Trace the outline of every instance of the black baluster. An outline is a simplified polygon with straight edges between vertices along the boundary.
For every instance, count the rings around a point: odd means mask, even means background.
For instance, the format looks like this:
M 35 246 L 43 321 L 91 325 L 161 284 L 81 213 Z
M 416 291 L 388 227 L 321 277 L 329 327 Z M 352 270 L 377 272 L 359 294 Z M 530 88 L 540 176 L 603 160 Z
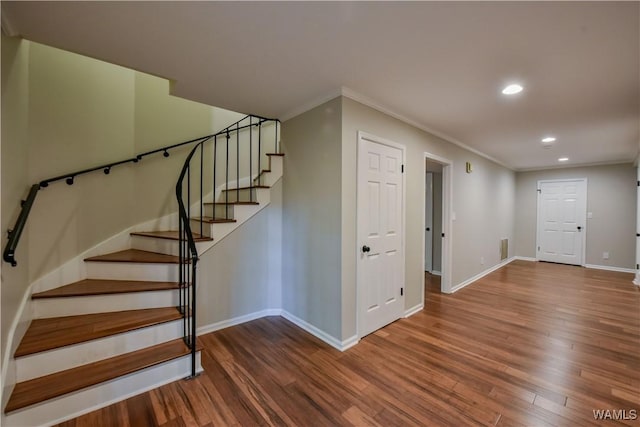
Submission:
M 229 144 L 230 136 L 229 131 L 227 128 L 226 141 L 226 180 L 224 188 L 225 188 L 225 219 L 229 219 L 228 212 L 229 208 L 228 207 L 228 202 L 229 190 L 228 186 L 229 180 Z
M 261 163 L 261 145 L 262 125 L 262 120 L 259 121 L 258 146 L 258 185 L 262 184 L 261 183 L 262 170 Z
M 249 156 L 249 184 L 250 190 L 249 188 L 250 196 L 250 201 L 254 203 L 254 195 L 253 191 L 254 183 L 252 173 L 252 132 L 253 134 L 252 125 L 252 118 L 250 115 L 249 120 Z
M 240 165 L 239 156 L 239 142 L 240 126 L 240 122 L 238 122 L 236 126 L 236 202 L 240 201 L 239 193 L 240 195 L 239 165 Z
M 212 217 L 214 221 L 216 217 L 215 214 L 216 190 L 216 165 L 217 143 L 217 136 L 216 134 L 214 139 L 213 156 L 213 188 L 212 195 L 213 209 L 213 213 Z

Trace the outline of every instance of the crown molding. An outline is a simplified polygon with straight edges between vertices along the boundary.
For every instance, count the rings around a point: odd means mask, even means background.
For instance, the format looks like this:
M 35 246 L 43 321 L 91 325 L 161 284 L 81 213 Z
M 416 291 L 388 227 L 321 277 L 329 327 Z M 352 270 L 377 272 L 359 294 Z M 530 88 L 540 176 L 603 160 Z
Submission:
M 566 165 L 555 165 L 543 167 L 515 169 L 516 172 L 531 172 L 549 170 L 565 169 L 569 169 L 587 167 L 607 166 L 616 165 L 627 165 L 631 166 L 634 165 L 633 160 L 618 160 L 616 161 L 598 162 L 578 164 Z
M 431 134 L 443 140 L 473 153 L 510 170 L 514 170 L 514 168 L 495 158 L 467 145 L 460 141 L 442 132 L 436 130 L 396 112 L 382 104 L 347 87 L 342 87 L 341 92 L 342 96 L 349 98 L 392 117 L 418 129 Z

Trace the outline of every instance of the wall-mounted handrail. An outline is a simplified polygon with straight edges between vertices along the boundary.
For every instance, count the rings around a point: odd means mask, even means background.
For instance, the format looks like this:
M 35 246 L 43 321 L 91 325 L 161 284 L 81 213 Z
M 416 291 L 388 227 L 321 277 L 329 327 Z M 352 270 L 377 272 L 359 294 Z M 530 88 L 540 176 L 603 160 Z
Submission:
M 37 194 L 40 188 L 40 184 L 33 184 L 27 197 L 22 203 L 22 208 L 13 229 L 8 230 L 8 241 L 3 253 L 3 260 L 15 267 L 17 263 L 15 259 L 15 254 L 19 240 L 26 223 L 28 216 Z
M 102 170 L 107 176 L 113 167 L 128 163 L 138 163 L 144 157 L 162 152 L 165 157 L 169 157 L 169 150 L 177 148 L 186 145 L 200 142 L 212 136 L 213 135 L 209 135 L 171 145 L 150 151 L 138 154 L 134 157 L 81 170 L 61 175 L 41 181 L 40 182 L 40 188 L 46 188 L 51 183 L 65 179 L 68 185 L 73 185 L 75 177 L 78 176 L 100 170 Z

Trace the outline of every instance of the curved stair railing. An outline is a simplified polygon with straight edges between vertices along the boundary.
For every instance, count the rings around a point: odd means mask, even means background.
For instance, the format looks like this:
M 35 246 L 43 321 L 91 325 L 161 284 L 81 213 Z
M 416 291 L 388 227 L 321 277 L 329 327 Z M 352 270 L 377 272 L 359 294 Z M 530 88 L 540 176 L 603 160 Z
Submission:
M 192 149 L 185 160 L 176 185 L 176 196 L 178 203 L 179 229 L 178 233 L 179 247 L 179 272 L 180 294 L 179 302 L 180 310 L 183 315 L 183 333 L 185 341 L 191 351 L 191 375 L 196 376 L 196 297 L 198 252 L 196 245 L 196 236 L 203 238 L 205 230 L 203 224 L 213 222 L 233 222 L 232 211 L 234 204 L 256 204 L 256 189 L 260 187 L 260 179 L 266 154 L 265 148 L 278 152 L 278 120 L 249 115 L 217 133 L 201 140 Z M 274 137 L 270 147 L 265 147 L 264 135 L 265 127 L 273 125 Z M 205 199 L 211 198 L 209 215 L 205 215 Z M 193 233 L 192 222 L 199 233 Z M 210 177 L 204 177 L 208 171 L 212 172 Z
M 278 132 L 279 120 L 248 115 L 216 133 L 138 154 L 130 158 L 53 177 L 32 185 L 26 199 L 21 201 L 21 209 L 13 229 L 8 230 L 8 240 L 3 252 L 3 260 L 15 267 L 17 263 L 15 255 L 20 238 L 39 190 L 47 187 L 52 183 L 64 180 L 69 185 L 73 185 L 76 177 L 101 170 L 105 175 L 109 175 L 112 168 L 129 163 L 138 163 L 146 156 L 162 153 L 164 157 L 169 157 L 170 150 L 191 144 L 195 144 L 187 156 L 179 175 L 175 190 L 178 204 L 179 280 L 180 288 L 179 309 L 183 317 L 183 338 L 191 353 L 191 376 L 196 376 L 196 277 L 198 258 L 196 240 L 204 235 L 204 223 L 233 222 L 232 207 L 237 204 L 257 204 L 256 189 L 261 187 L 261 179 L 267 159 L 268 150 L 275 154 L 279 152 Z M 211 216 L 205 216 L 205 198 L 211 197 Z M 264 136 L 273 127 L 273 140 Z M 194 234 L 190 223 L 195 223 L 198 233 Z M 200 215 L 192 218 L 191 214 Z

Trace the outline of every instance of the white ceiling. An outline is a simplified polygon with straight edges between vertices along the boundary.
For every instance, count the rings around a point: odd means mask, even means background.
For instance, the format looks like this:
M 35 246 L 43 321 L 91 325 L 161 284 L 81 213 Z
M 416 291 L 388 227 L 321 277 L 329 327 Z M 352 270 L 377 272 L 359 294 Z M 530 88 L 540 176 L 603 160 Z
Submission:
M 569 156 L 569 165 L 634 161 L 640 146 L 640 2 L 628 2 L 184 2 L 1 2 L 4 31 L 36 41 L 171 79 L 175 95 L 238 111 L 283 119 L 348 87 L 348 93 L 364 97 L 413 123 L 471 147 L 516 170 L 558 166 L 557 157 Z M 526 90 L 510 99 L 499 93 L 504 84 L 518 80 Z M 539 140 L 550 133 L 558 138 L 554 147 L 545 151 Z

